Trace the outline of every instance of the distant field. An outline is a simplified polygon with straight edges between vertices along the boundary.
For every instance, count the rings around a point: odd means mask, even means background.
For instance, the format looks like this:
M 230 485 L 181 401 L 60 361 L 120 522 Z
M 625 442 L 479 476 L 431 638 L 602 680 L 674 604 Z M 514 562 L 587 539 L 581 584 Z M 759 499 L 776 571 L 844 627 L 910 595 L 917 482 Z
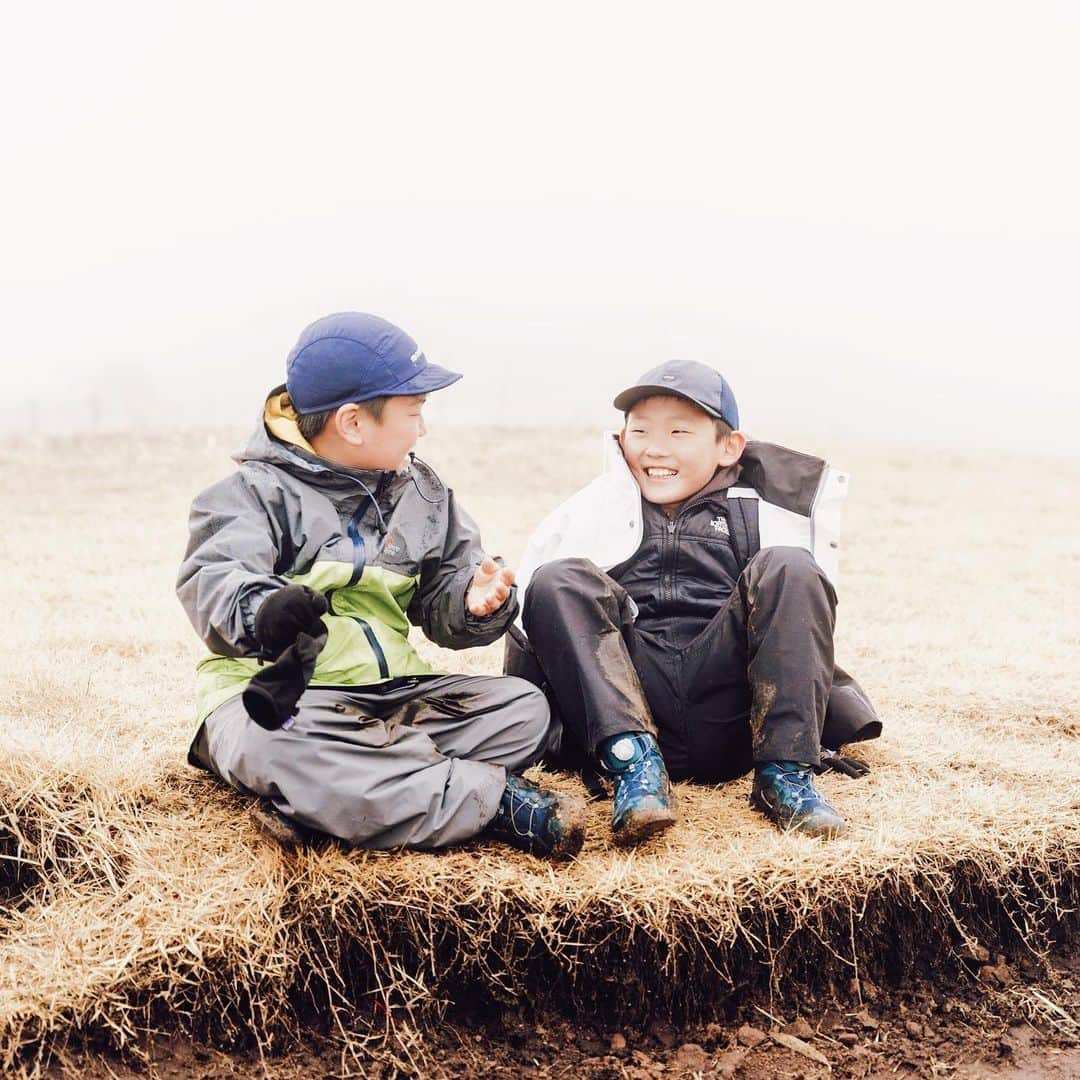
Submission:
M 172 592 L 191 495 L 232 468 L 226 456 L 246 433 L 184 432 L 6 444 L 0 455 L 0 483 L 5 511 L 5 648 L 0 656 L 0 722 L 7 751 L 0 768 L 0 1067 L 32 1067 L 74 1036 L 115 1047 L 136 1044 L 152 1028 L 195 1032 L 224 1042 L 252 1036 L 271 1049 L 296 1037 L 315 1012 L 331 1013 L 344 1031 L 386 1035 L 404 1060 L 423 1056 L 422 1021 L 461 994 L 569 1002 L 619 1012 L 690 1013 L 742 985 L 747 994 L 863 970 L 886 975 L 934 956 L 944 964 L 963 943 L 1026 939 L 1037 948 L 1080 892 L 1080 558 L 1075 511 L 1080 462 L 861 444 L 800 443 L 853 473 L 841 564 L 837 660 L 860 679 L 881 712 L 886 734 L 864 751 L 875 771 L 860 783 L 829 776 L 822 783 L 853 826 L 851 836 L 828 845 L 777 834 L 746 808 L 747 780 L 717 789 L 679 785 L 683 818 L 668 840 L 629 855 L 609 848 L 606 804 L 592 807 L 591 837 L 578 863 L 556 870 L 491 843 L 442 854 L 371 854 L 324 847 L 291 859 L 254 834 L 239 799 L 183 764 L 193 716 L 193 665 L 203 652 Z M 515 561 L 533 524 L 561 498 L 591 478 L 600 460 L 599 431 L 446 428 L 419 446 L 482 525 L 488 549 Z M 502 645 L 453 655 L 424 644 L 425 654 L 458 671 L 499 671 Z M 644 959 L 637 987 L 614 978 L 629 942 Z

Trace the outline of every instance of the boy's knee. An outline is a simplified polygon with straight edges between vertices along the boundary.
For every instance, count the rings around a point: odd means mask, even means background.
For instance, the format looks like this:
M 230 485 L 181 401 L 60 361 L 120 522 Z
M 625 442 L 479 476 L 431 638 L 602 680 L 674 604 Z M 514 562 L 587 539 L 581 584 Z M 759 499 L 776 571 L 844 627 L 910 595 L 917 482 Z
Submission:
M 550 706 L 544 692 L 529 681 L 519 677 L 507 676 L 507 680 L 513 683 L 516 695 L 510 722 L 518 728 L 521 741 L 533 745 L 539 753 L 547 743 L 551 720 Z
M 828 581 L 811 552 L 805 548 L 792 546 L 776 546 L 761 549 L 747 564 L 747 573 L 759 580 L 772 577 L 778 578 L 784 581 Z
M 761 549 L 753 558 L 752 562 L 762 565 L 801 568 L 807 569 L 812 568 L 817 569 L 817 564 L 811 552 L 805 548 L 796 546 L 769 546 Z
M 476 760 L 501 764 L 512 771 L 520 771 L 538 761 L 549 740 L 551 715 L 548 701 L 542 690 L 524 678 L 513 676 L 503 676 L 492 680 L 486 694 L 482 711 L 475 717 L 476 731 L 475 745 L 482 748 L 472 752 Z M 469 757 L 471 753 L 465 752 L 462 756 Z
M 531 577 L 526 594 L 526 603 L 541 601 L 551 598 L 564 590 L 578 591 L 585 584 L 603 579 L 606 575 L 588 558 L 572 557 L 550 561 L 538 567 Z
M 535 733 L 545 737 L 550 720 L 550 708 L 546 696 L 537 684 L 519 675 L 509 674 L 492 678 L 485 691 L 482 714 L 491 717 L 501 731 L 514 730 L 523 738 Z M 482 716 L 478 716 L 478 721 L 483 722 Z
M 804 602 L 815 610 L 836 609 L 836 595 L 834 587 L 809 550 L 798 547 L 768 547 L 758 552 L 747 565 L 744 578 L 751 604 L 758 603 L 767 597 L 778 598 L 784 595 L 791 600 Z
M 557 560 L 544 564 L 535 571 L 530 581 L 524 598 L 522 618 L 527 633 L 533 636 L 530 629 L 537 614 L 564 611 L 578 610 L 582 604 L 618 602 L 617 591 L 619 587 L 589 559 L 575 557 Z
M 508 686 L 508 690 L 515 707 L 517 722 L 528 725 L 539 724 L 546 726 L 550 718 L 548 702 L 542 690 L 526 679 L 518 676 L 509 675 L 503 677 Z

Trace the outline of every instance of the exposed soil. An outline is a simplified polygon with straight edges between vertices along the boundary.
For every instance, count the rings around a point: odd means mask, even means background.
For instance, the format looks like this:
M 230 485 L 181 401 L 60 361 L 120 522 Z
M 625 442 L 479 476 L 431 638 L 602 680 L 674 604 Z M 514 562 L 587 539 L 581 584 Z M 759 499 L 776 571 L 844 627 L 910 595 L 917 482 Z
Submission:
M 176 1039 L 156 1042 L 149 1063 L 84 1055 L 51 1066 L 47 1075 L 54 1080 L 65 1076 L 218 1080 L 240 1077 L 292 1080 L 360 1075 L 387 1080 L 400 1077 L 586 1078 L 590 1080 L 651 1080 L 660 1077 L 739 1078 L 743 1080 L 809 1080 L 820 1077 L 1007 1077 L 1017 1080 L 1080 1077 L 1080 950 L 1072 949 L 1049 967 L 972 959 L 971 977 L 960 984 L 903 983 L 886 991 L 867 982 L 851 984 L 842 1000 L 804 1000 L 797 1016 L 791 1008 L 770 1013 L 758 1007 L 737 1008 L 711 1022 L 680 1029 L 665 1023 L 615 1030 L 556 1017 L 530 1017 L 512 1010 L 487 1015 L 459 1016 L 426 1035 L 431 1053 L 428 1065 L 406 1071 L 373 1057 L 345 1062 L 331 1041 L 312 1037 L 305 1048 L 265 1061 L 252 1051 L 229 1052 Z

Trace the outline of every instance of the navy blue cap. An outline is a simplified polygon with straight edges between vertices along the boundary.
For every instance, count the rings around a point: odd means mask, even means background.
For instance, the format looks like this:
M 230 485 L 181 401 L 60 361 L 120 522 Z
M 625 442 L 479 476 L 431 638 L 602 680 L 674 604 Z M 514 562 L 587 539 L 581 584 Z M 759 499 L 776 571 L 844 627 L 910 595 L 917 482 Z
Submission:
M 300 415 L 328 411 L 347 403 L 365 401 L 376 397 L 420 395 L 446 387 L 460 379 L 461 375 L 430 363 L 415 341 L 404 331 L 378 316 L 356 312 L 344 312 L 326 316 L 313 323 L 302 332 L 287 360 L 286 388 L 293 407 Z
M 614 400 L 614 407 L 626 413 L 639 401 L 650 396 L 665 395 L 679 396 L 694 403 L 710 415 L 723 421 L 737 431 L 740 417 L 734 395 L 728 383 L 720 373 L 700 362 L 673 360 L 652 369 L 643 374 L 633 386 L 621 392 Z

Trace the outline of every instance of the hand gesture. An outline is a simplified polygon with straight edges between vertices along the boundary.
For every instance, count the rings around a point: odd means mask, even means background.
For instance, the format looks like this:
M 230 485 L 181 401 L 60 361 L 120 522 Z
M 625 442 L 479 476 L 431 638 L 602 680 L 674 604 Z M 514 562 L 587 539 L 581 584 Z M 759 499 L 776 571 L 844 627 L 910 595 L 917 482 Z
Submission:
M 492 558 L 486 557 L 477 568 L 466 595 L 466 606 L 469 613 L 476 617 L 482 617 L 494 613 L 507 601 L 514 581 L 514 572 L 507 568 L 500 568 Z

